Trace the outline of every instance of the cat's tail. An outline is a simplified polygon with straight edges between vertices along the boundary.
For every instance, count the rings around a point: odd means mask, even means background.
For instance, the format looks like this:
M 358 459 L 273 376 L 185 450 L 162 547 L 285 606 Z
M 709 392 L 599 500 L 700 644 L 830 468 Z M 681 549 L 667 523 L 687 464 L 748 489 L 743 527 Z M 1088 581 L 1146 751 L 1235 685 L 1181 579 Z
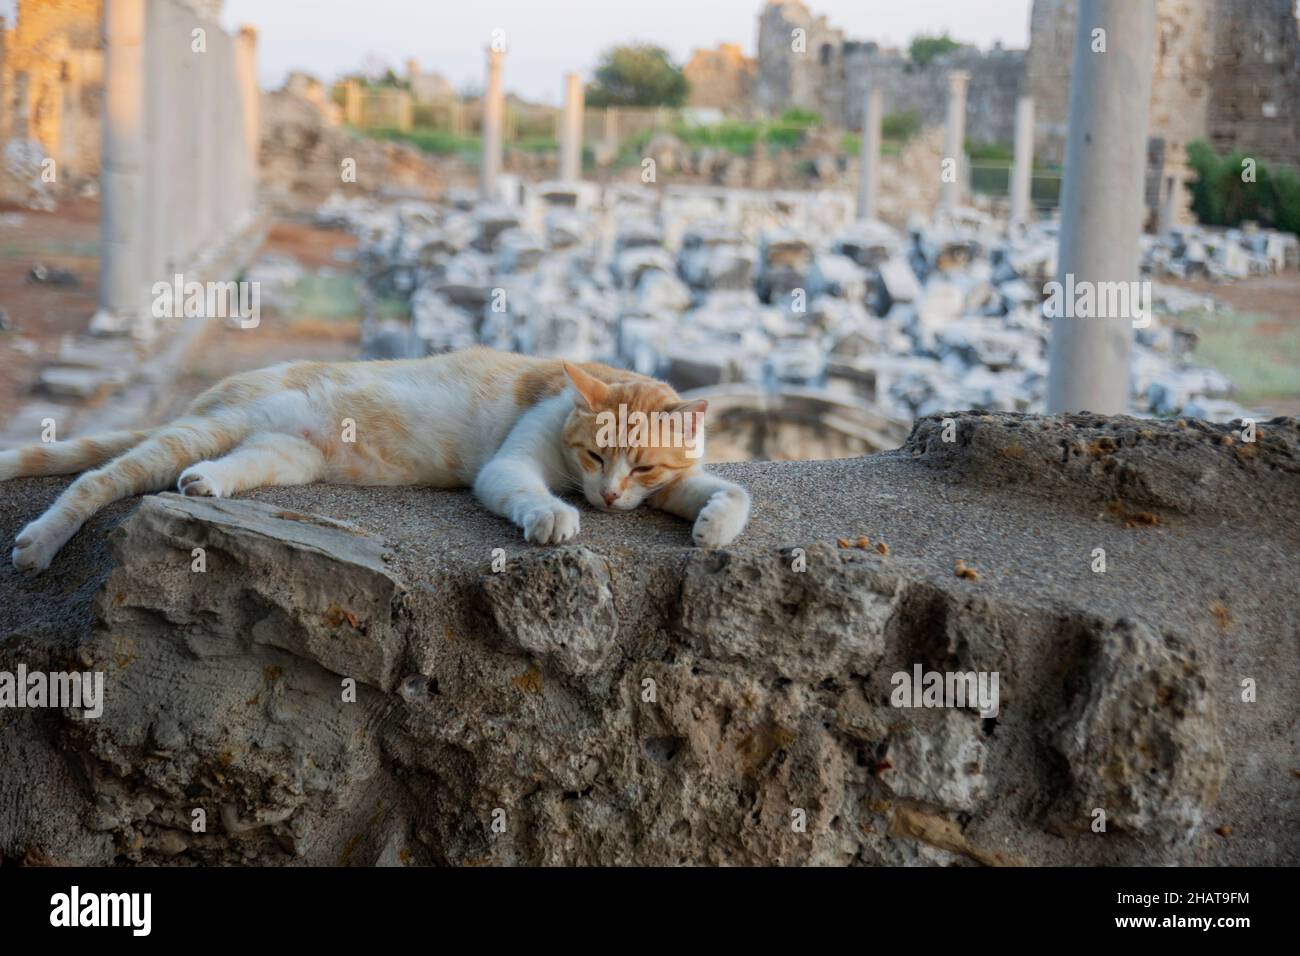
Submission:
M 244 420 L 188 417 L 150 433 L 145 439 L 102 467 L 87 472 L 76 479 L 41 517 L 27 526 L 16 538 L 13 559 L 15 566 L 22 570 L 44 570 L 62 545 L 95 513 L 112 502 L 137 494 L 162 490 L 173 486 L 184 469 L 192 464 L 224 454 L 240 442 L 250 432 L 250 425 Z
M 123 430 L 80 439 L 29 446 L 0 452 L 0 482 L 14 478 L 71 474 L 101 465 L 144 441 L 152 433 L 147 430 Z

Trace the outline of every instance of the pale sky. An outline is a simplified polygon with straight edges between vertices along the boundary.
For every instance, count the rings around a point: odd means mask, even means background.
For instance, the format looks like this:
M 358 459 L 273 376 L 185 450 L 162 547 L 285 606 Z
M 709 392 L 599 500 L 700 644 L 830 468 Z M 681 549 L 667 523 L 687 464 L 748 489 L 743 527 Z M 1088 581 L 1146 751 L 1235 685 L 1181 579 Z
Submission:
M 264 87 L 278 87 L 288 71 L 300 68 L 327 80 L 377 57 L 400 71 L 408 57 L 417 57 L 424 68 L 441 72 L 457 87 L 482 84 L 484 51 L 494 29 L 504 29 L 509 50 L 503 70 L 506 89 L 537 101 L 559 104 L 563 73 L 577 69 L 588 78 L 602 50 L 614 44 L 640 39 L 663 46 L 682 64 L 694 49 L 735 41 L 753 55 L 761 0 L 226 0 L 224 21 L 230 27 L 247 22 L 259 28 L 259 73 Z M 914 34 L 947 32 L 957 40 L 988 46 L 998 39 L 1007 47 L 1025 48 L 1028 42 L 1030 0 L 812 0 L 806 4 L 849 38 L 903 46 Z

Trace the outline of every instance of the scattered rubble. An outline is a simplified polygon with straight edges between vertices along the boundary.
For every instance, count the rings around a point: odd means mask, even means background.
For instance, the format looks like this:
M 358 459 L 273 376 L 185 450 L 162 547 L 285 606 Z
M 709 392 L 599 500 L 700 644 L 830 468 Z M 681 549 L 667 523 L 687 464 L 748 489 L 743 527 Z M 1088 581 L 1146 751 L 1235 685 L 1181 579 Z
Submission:
M 502 191 L 522 198 L 517 204 L 481 203 L 471 194 L 454 190 L 443 203 L 332 198 L 319 208 L 317 221 L 351 228 L 360 238 L 358 257 L 372 298 L 406 301 L 413 320 L 398 354 L 427 354 L 472 344 L 609 362 L 667 378 L 682 390 L 742 383 L 774 389 L 798 387 L 833 393 L 898 422 L 953 409 L 1039 412 L 1046 392 L 1048 325 L 1042 314 L 1047 284 L 1056 279 L 1057 223 L 1049 221 L 1010 229 L 976 209 L 959 209 L 930 221 L 914 217 L 901 232 L 879 221 L 853 222 L 849 206 L 828 194 L 798 194 L 677 186 L 659 191 L 551 183 Z M 1197 334 L 1179 323 L 1182 312 L 1215 309 L 1212 299 L 1152 282 L 1152 319 L 1135 331 L 1130 411 L 1143 416 L 1196 415 L 1223 422 L 1250 415 L 1232 399 L 1235 387 L 1220 374 L 1193 364 Z M 1257 229 L 1225 232 L 1183 229 L 1147 246 L 1146 263 L 1154 275 L 1187 275 L 1188 249 L 1207 248 L 1210 263 L 1235 259 L 1223 249 L 1238 249 L 1249 263 L 1246 272 L 1296 266 L 1295 238 Z M 393 334 L 377 338 L 372 322 L 367 357 L 395 354 Z

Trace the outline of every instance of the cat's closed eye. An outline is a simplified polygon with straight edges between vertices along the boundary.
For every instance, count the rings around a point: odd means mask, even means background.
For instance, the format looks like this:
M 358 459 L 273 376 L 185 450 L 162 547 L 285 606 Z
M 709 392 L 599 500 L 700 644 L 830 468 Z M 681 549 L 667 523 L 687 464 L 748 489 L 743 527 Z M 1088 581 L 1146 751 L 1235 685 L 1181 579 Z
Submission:
M 603 466 L 604 462 L 603 458 L 597 453 L 587 449 L 587 453 L 594 462 L 602 466 Z
M 653 470 L 653 466 L 639 466 L 632 469 L 633 473 L 646 473 Z

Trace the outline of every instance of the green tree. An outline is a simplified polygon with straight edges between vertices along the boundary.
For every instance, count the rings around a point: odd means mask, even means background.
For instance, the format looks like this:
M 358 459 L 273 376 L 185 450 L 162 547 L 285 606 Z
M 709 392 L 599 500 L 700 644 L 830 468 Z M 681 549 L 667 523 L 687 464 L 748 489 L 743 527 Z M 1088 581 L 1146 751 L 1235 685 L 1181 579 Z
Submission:
M 953 50 L 960 49 L 962 45 L 945 34 L 941 36 L 918 35 L 911 41 L 910 50 L 910 56 L 913 63 L 917 66 L 923 68 L 936 58 Z
M 689 84 L 681 70 L 671 62 L 666 51 L 656 46 L 643 44 L 615 47 L 605 52 L 596 70 L 593 84 L 586 90 L 586 103 L 593 107 L 620 106 L 654 107 L 658 106 L 679 107 L 685 104 L 689 90 Z

